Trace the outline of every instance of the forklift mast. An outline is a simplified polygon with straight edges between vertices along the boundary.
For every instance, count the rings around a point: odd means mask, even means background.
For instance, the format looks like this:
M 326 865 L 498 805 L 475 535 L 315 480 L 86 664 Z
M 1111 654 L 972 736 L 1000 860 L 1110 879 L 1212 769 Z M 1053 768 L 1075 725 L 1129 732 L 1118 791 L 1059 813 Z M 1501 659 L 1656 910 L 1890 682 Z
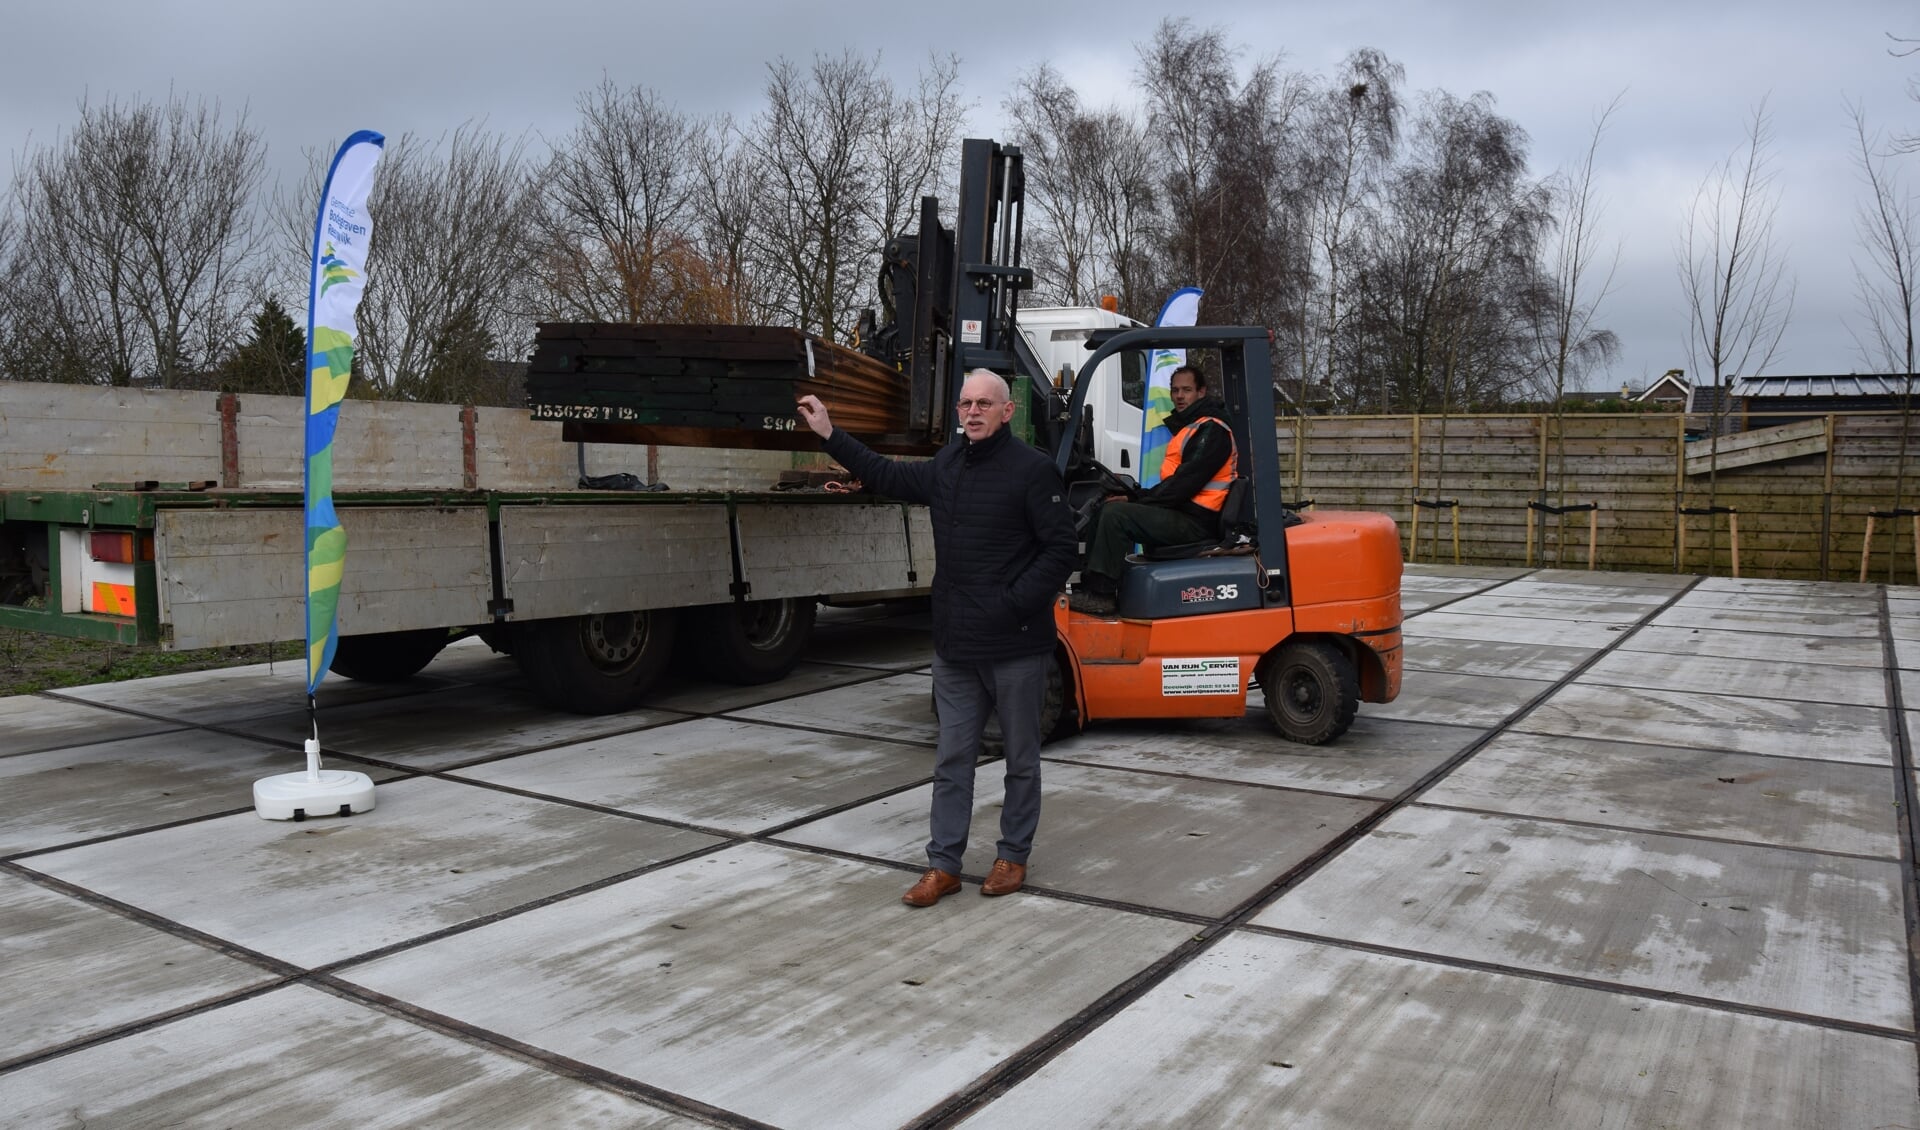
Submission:
M 871 312 L 862 317 L 861 348 L 908 375 L 910 392 L 908 429 L 937 443 L 949 438 L 957 426 L 956 404 L 965 373 L 978 367 L 1029 380 L 1035 403 L 1029 406 L 1037 444 L 1052 446 L 1058 410 L 1041 364 L 1017 329 L 1018 296 L 1033 285 L 1033 271 L 1020 265 L 1024 187 L 1021 150 L 984 139 L 966 139 L 962 146 L 958 205 L 952 230 L 940 223 L 937 197 L 923 197 L 917 231 L 891 238 L 884 250 L 880 292 L 887 324 L 877 326 Z

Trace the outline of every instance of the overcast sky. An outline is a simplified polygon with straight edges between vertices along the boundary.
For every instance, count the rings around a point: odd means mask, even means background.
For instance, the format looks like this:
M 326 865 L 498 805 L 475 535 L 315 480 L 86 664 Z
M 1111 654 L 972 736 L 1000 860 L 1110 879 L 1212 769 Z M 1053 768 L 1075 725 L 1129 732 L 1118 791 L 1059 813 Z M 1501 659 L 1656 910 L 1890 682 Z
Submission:
M 131 96 L 162 101 L 170 89 L 244 108 L 269 142 L 271 167 L 290 178 L 305 165 L 300 153 L 361 128 L 436 136 L 478 117 L 496 130 L 556 137 L 572 127 L 575 95 L 601 78 L 651 86 L 692 113 L 755 111 L 769 60 L 845 50 L 880 51 L 887 69 L 907 80 L 930 52 L 958 54 L 973 134 L 993 136 L 1002 128 L 1001 91 L 1022 70 L 1049 60 L 1093 103 L 1130 102 L 1135 47 L 1172 8 L 1118 0 L 1098 4 L 922 5 L 851 0 L 807 6 L 753 0 L 633 1 L 351 0 L 302 7 L 215 0 L 71 1 L 17 6 L 7 17 L 8 60 L 0 72 L 0 142 L 14 158 L 68 126 L 82 97 Z M 1406 67 L 1408 90 L 1487 91 L 1530 134 L 1536 176 L 1578 158 L 1599 107 L 1626 91 L 1601 150 L 1604 231 L 1623 256 L 1600 320 L 1622 336 L 1624 356 L 1592 386 L 1638 385 L 1689 361 L 1674 256 L 1681 218 L 1708 170 L 1740 145 L 1745 119 L 1763 97 L 1773 111 L 1780 198 L 1779 230 L 1799 295 L 1776 373 L 1850 372 L 1867 368 L 1854 341 L 1854 212 L 1860 198 L 1843 99 L 1863 102 L 1872 122 L 1890 131 L 1920 133 L 1920 104 L 1907 95 L 1920 58 L 1891 58 L 1887 33 L 1920 39 L 1920 4 L 1912 0 L 1721 4 L 1628 0 L 1579 6 L 1530 2 L 1433 3 L 1351 0 L 1343 4 L 1212 3 L 1185 10 L 1197 25 L 1222 28 L 1253 57 L 1280 54 L 1287 68 L 1326 74 L 1354 47 L 1375 46 Z M 1904 159 L 1909 185 L 1920 185 L 1920 155 Z

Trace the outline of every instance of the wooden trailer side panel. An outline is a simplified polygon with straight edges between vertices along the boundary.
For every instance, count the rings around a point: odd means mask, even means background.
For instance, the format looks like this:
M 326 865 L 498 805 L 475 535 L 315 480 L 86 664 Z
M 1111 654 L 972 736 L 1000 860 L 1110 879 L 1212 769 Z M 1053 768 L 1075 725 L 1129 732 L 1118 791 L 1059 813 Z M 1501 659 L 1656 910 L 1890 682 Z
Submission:
M 156 556 L 161 621 L 173 630 L 167 647 L 181 649 L 303 639 L 306 580 L 301 512 L 292 508 L 251 510 L 161 510 L 156 517 Z M 340 633 L 348 635 L 484 623 L 489 595 L 487 518 L 484 508 L 366 507 L 339 511 L 348 536 L 348 563 L 342 582 L 339 610 Z
M 0 484 L 12 489 L 87 490 L 99 483 L 144 480 L 219 481 L 223 447 L 215 394 L 168 392 L 0 380 Z
M 719 504 L 582 505 L 500 507 L 500 522 L 505 596 L 514 603 L 510 618 L 515 621 L 722 602 L 731 600 L 732 558 L 726 506 Z
M 750 584 L 750 598 L 756 600 L 895 590 L 928 585 L 931 577 L 931 555 L 917 564 L 910 551 L 909 520 L 915 509 L 898 504 L 848 505 L 771 504 L 739 506 L 737 510 L 743 578 Z

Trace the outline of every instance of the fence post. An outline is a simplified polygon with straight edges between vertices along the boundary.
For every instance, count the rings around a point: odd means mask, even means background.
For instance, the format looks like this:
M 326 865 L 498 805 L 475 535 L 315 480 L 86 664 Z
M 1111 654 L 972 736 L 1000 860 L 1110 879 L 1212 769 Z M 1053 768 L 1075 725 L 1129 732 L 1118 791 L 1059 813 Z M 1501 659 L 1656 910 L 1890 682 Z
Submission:
M 1832 532 L 1834 478 L 1834 445 L 1835 417 L 1830 412 L 1825 418 L 1825 431 L 1826 449 L 1824 462 L 1823 503 L 1819 560 L 1819 574 L 1822 581 L 1829 580 L 1829 556 Z

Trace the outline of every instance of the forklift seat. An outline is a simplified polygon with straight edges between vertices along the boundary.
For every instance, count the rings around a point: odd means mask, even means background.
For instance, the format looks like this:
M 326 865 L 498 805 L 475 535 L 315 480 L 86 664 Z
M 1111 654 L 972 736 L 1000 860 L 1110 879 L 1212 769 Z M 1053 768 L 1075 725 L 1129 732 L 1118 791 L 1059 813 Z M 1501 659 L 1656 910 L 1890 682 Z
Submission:
M 1188 559 L 1198 557 L 1252 554 L 1257 547 L 1257 526 L 1251 500 L 1251 480 L 1246 476 L 1237 476 L 1231 481 L 1219 515 L 1215 539 L 1154 548 L 1128 557 L 1130 563 Z M 1286 525 L 1296 524 L 1301 519 L 1288 511 Z

